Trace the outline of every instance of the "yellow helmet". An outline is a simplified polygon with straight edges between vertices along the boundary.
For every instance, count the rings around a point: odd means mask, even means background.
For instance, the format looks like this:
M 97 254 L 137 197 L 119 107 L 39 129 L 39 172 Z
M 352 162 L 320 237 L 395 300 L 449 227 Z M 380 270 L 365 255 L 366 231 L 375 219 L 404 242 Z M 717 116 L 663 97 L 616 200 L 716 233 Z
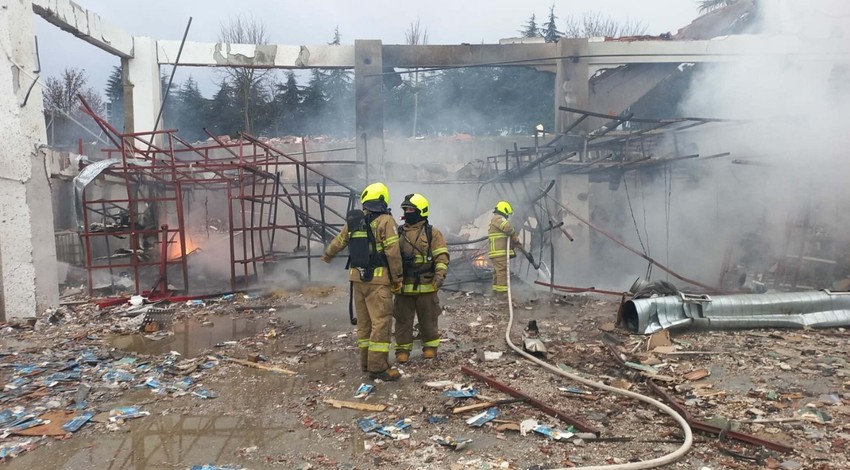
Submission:
M 386 185 L 382 183 L 372 183 L 365 188 L 361 194 L 361 203 L 363 204 L 374 201 L 377 202 L 382 202 L 388 205 L 389 203 L 389 191 Z
M 509 202 L 502 200 L 497 203 L 495 207 L 495 211 L 500 213 L 506 216 L 510 216 L 513 212 L 512 206 Z
M 429 213 L 429 203 L 427 199 L 422 195 L 417 193 L 406 195 L 404 200 L 401 205 L 402 209 L 407 207 L 417 209 L 421 217 L 428 217 Z

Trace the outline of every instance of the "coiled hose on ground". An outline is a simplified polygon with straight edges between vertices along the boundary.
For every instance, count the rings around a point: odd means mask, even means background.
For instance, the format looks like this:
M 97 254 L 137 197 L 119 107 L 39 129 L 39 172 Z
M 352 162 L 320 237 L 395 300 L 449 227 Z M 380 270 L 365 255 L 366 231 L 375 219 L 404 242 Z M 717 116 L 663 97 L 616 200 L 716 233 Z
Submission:
M 526 359 L 554 373 L 583 384 L 587 386 L 632 398 L 648 404 L 662 411 L 674 419 L 680 426 L 684 433 L 684 441 L 678 449 L 666 455 L 645 461 L 622 464 L 604 465 L 598 466 L 578 467 L 587 470 L 633 470 L 654 468 L 674 462 L 682 457 L 689 451 L 693 441 L 692 429 L 682 416 L 666 405 L 650 397 L 630 391 L 609 386 L 599 382 L 592 381 L 560 369 L 525 352 L 511 341 L 510 334 L 513 326 L 514 316 L 511 293 L 510 274 L 510 239 L 509 237 L 506 250 L 507 268 L 507 284 L 509 320 L 505 335 L 506 342 L 511 349 Z

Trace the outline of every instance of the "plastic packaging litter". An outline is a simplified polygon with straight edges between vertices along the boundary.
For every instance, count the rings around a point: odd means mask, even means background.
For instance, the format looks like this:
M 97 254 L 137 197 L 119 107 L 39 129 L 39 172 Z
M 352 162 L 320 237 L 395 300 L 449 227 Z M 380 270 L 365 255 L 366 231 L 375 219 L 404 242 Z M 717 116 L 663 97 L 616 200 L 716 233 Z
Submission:
M 77 416 L 70 421 L 66 423 L 62 426 L 63 430 L 70 433 L 76 432 L 78 430 L 96 414 L 89 411 L 90 412 L 85 412 Z
M 466 388 L 459 390 L 451 390 L 444 392 L 444 396 L 454 398 L 469 398 L 474 397 L 478 395 L 478 391 L 474 389 L 470 388 Z
M 357 424 L 363 432 L 368 433 L 373 431 L 377 429 L 379 425 L 374 419 L 368 418 L 363 418 L 359 420 L 358 419 Z
M 200 388 L 192 391 L 192 395 L 198 398 L 207 399 L 217 398 L 219 396 L 213 392 L 203 388 Z
M 561 431 L 550 428 L 549 426 L 538 424 L 532 428 L 533 431 L 554 440 L 564 440 L 568 439 L 574 435 L 572 432 L 566 431 Z
M 500 413 L 497 408 L 493 407 L 468 419 L 466 422 L 470 425 L 475 427 L 479 427 L 496 418 Z
M 115 422 L 119 420 L 124 420 L 147 416 L 151 413 L 147 411 L 141 411 L 134 407 L 118 407 L 120 408 L 113 409 L 110 413 L 111 417 L 109 419 L 110 421 Z
M 374 385 L 362 383 L 355 393 L 354 398 L 366 398 L 372 393 L 374 389 Z

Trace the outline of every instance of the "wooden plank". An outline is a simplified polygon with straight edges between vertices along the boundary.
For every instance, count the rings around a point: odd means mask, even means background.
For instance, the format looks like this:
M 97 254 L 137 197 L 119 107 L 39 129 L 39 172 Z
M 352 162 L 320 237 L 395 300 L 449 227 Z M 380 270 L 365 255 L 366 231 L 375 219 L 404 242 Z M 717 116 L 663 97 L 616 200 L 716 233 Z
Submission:
M 264 365 L 244 360 L 228 357 L 224 357 L 225 361 L 231 362 L 249 367 L 273 372 L 282 373 L 290 375 L 296 375 L 297 373 L 290 370 L 277 367 L 269 366 Z
M 325 399 L 324 402 L 331 405 L 336 408 L 345 408 L 358 410 L 363 411 L 372 411 L 379 412 L 384 411 L 387 407 L 387 405 L 381 404 L 369 404 L 357 402 L 352 402 L 333 399 Z

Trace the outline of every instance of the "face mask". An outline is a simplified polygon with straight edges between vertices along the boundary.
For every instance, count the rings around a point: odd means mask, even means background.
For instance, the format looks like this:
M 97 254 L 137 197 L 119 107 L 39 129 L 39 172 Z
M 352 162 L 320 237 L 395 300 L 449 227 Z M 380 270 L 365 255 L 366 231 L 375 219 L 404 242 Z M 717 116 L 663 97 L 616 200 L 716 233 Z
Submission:
M 410 225 L 414 224 L 422 220 L 419 213 L 415 212 L 405 212 L 403 217 L 405 222 L 406 223 Z

